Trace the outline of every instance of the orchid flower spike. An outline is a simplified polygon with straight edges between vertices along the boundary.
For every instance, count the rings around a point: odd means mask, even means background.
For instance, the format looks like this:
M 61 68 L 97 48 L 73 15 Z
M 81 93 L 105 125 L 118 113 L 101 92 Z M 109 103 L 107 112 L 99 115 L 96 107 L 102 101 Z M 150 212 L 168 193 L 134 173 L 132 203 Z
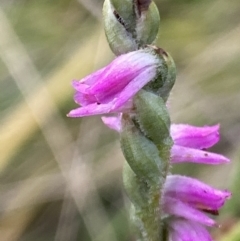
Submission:
M 122 152 L 126 160 L 123 172 L 123 181 L 126 192 L 133 206 L 131 217 L 137 230 L 138 240 L 145 241 L 212 241 L 211 237 L 205 226 L 211 227 L 216 225 L 215 221 L 206 214 L 216 214 L 231 195 L 228 191 L 215 189 L 193 178 L 171 174 L 170 169 L 172 164 L 187 162 L 214 165 L 228 163 L 229 159 L 222 155 L 205 150 L 216 144 L 219 140 L 219 125 L 199 127 L 183 124 L 172 124 L 166 103 L 176 78 L 176 70 L 174 62 L 170 55 L 164 50 L 153 45 L 158 32 L 160 17 L 156 5 L 150 0 L 105 0 L 103 8 L 105 33 L 111 49 L 117 56 L 110 64 L 80 80 L 73 80 L 73 87 L 76 92 L 73 98 L 79 107 L 70 111 L 68 117 L 80 117 L 100 115 L 105 125 L 119 133 Z M 169 235 L 160 235 L 165 233 Z
M 159 72 L 167 71 L 167 61 L 169 57 L 166 52 L 151 47 L 121 55 L 114 60 L 107 66 L 86 77 L 79 81 L 75 80 L 73 82 L 73 86 L 76 91 L 74 98 L 75 102 L 82 107 L 73 110 L 67 115 L 70 117 L 79 117 L 95 115 L 100 115 L 112 113 L 131 112 L 132 108 L 133 108 L 132 101 L 133 96 L 141 89 L 149 83 L 153 83 L 162 86 L 162 79 L 158 81 Z

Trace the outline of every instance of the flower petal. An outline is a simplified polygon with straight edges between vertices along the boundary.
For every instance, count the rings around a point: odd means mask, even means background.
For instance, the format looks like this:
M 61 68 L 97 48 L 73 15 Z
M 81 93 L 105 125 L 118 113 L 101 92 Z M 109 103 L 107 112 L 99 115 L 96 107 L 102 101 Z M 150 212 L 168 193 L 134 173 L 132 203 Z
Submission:
M 74 101 L 78 104 L 82 106 L 84 106 L 92 104 L 97 102 L 96 98 L 94 98 L 96 97 L 88 94 L 85 94 L 81 92 L 76 92 L 74 95 Z
M 198 127 L 193 126 L 184 124 L 172 124 L 171 127 L 171 135 L 173 139 L 175 144 L 177 145 L 194 148 L 200 149 L 207 148 L 211 147 L 219 141 L 219 125 L 212 126 Z
M 174 219 L 169 222 L 170 227 L 169 238 L 172 241 L 212 241 L 211 237 L 208 231 L 201 225 L 195 222 L 186 220 L 184 219 Z
M 164 190 L 164 196 L 169 197 L 177 198 L 183 202 L 187 203 L 196 208 L 206 210 L 217 210 L 223 206 L 225 202 L 231 195 L 231 193 L 227 191 L 223 191 L 215 189 L 193 178 L 177 175 L 168 175 L 165 183 Z
M 123 88 L 127 86 L 130 82 L 145 70 L 149 69 L 153 69 L 154 77 L 156 72 L 158 62 L 157 58 L 153 55 L 149 53 L 144 50 L 139 50 L 125 54 L 118 57 L 109 64 L 101 74 L 98 78 L 98 81 L 93 84 L 88 90 L 88 94 L 95 95 L 98 101 L 102 102 L 103 99 L 108 98 L 113 98 L 117 93 L 121 92 Z
M 174 230 L 171 230 L 169 233 L 169 239 L 167 240 L 172 241 L 183 241 L 182 237 L 180 237 L 179 233 Z
M 78 82 L 82 84 L 86 84 L 86 85 L 90 86 L 96 83 L 102 75 L 102 72 L 103 74 L 106 69 L 107 67 L 108 66 L 104 67 L 87 76 L 82 79 L 79 81 Z M 75 89 L 79 91 L 79 89 L 76 89 L 75 87 Z
M 173 198 L 168 196 L 164 196 L 163 207 L 163 211 L 171 215 L 173 215 L 201 223 L 207 226 L 211 226 L 215 225 L 215 221 L 210 218 L 202 212 L 197 209 L 196 209 L 181 201 L 176 197 L 177 198 Z
M 106 104 L 113 101 L 115 99 L 120 95 L 123 89 L 134 80 L 142 82 L 142 78 L 136 78 L 143 75 L 143 78 L 148 77 L 146 83 L 144 81 L 143 86 L 149 81 L 154 78 L 159 62 L 158 58 L 154 55 L 145 50 L 138 50 L 122 55 L 118 57 L 114 60 L 107 66 L 84 78 L 80 81 L 73 81 L 73 86 L 77 92 L 74 98 L 75 102 L 83 106 L 89 105 L 95 103 L 102 104 Z M 131 98 L 135 92 L 123 100 L 118 106 L 113 109 L 117 109 Z M 150 76 L 145 76 L 144 73 L 149 73 Z M 124 93 L 122 96 L 126 95 Z
M 144 71 L 142 72 L 127 85 L 120 94 L 117 98 L 115 103 L 112 109 L 113 110 L 117 109 L 123 105 L 131 98 L 141 89 L 149 82 L 154 79 L 154 77 L 156 74 L 156 68 L 154 67 L 149 67 Z
M 191 229 L 194 230 L 198 237 L 197 241 L 198 240 L 205 241 L 213 241 L 210 235 L 210 234 L 206 228 L 201 225 L 197 224 L 199 223 L 194 222 L 190 222 Z
M 80 107 L 70 111 L 67 116 L 70 117 L 79 117 L 88 116 L 104 114 L 112 112 L 111 111 L 112 103 L 106 104 L 98 104 L 94 103 L 86 106 Z
M 108 126 L 109 128 L 114 130 L 118 132 L 122 131 L 121 130 L 121 114 L 117 115 L 119 116 L 103 117 L 101 118 L 104 124 Z
M 171 150 L 171 162 L 173 163 L 190 162 L 197 163 L 201 163 L 213 165 L 225 163 L 227 163 L 231 161 L 225 157 L 221 155 L 201 150 L 193 149 L 194 148 L 189 148 L 177 145 L 173 145 L 172 149 Z

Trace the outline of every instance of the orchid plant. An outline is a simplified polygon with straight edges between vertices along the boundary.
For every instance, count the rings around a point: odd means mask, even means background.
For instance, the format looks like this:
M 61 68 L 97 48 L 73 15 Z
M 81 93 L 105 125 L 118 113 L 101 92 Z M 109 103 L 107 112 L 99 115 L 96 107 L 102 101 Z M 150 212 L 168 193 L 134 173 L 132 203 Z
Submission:
M 131 217 L 136 230 L 137 240 L 146 241 L 208 241 L 212 239 L 206 227 L 217 226 L 215 221 L 206 214 L 210 213 L 217 213 L 231 195 L 228 191 L 215 189 L 193 178 L 179 175 L 172 175 L 170 171 L 171 165 L 175 163 L 189 162 L 213 165 L 228 163 L 229 159 L 221 155 L 205 150 L 211 147 L 219 141 L 219 125 L 199 127 L 183 124 L 172 124 L 166 103 L 176 78 L 176 70 L 174 62 L 169 53 L 153 44 L 158 32 L 160 17 L 156 6 L 151 0 L 105 0 L 103 8 L 105 31 L 111 49 L 117 56 L 109 65 L 82 79 L 73 81 L 73 86 L 76 91 L 74 98 L 79 107 L 69 112 L 68 117 L 82 117 L 96 115 L 101 115 L 105 125 L 119 133 L 122 151 L 126 160 L 124 165 L 123 180 L 127 195 L 132 202 Z

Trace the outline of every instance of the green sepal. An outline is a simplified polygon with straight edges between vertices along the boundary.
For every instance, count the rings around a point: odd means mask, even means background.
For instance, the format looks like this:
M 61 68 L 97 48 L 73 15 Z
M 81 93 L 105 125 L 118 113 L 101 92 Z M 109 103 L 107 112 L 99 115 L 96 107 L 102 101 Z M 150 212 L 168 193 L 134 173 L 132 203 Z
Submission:
M 150 48 L 153 52 L 154 56 L 155 55 L 159 62 L 157 69 L 157 71 L 154 79 L 147 84 L 144 88 L 144 89 L 157 94 L 159 95 L 159 92 L 163 86 L 167 78 L 168 74 L 168 67 L 167 62 L 164 55 L 165 55 L 166 52 L 160 48 L 151 45 L 147 47 Z
M 128 162 L 129 165 L 137 176 L 141 177 L 150 183 L 159 183 L 159 177 L 161 176 L 162 162 L 161 158 L 159 156 L 159 152 L 157 148 L 153 142 L 146 137 L 144 135 L 135 125 L 132 121 L 129 115 L 125 114 L 122 118 L 122 130 L 120 134 L 120 141 L 122 150 L 125 158 Z
M 142 11 L 140 16 L 137 18 L 136 29 L 137 40 L 140 46 L 148 44 L 152 44 L 154 40 L 155 40 L 158 33 L 160 22 L 160 17 L 158 9 L 155 3 L 153 2 L 152 2 L 149 7 L 146 11 Z
M 163 84 L 162 88 L 159 89 L 158 93 L 164 100 L 166 102 L 170 92 L 175 83 L 176 77 L 176 67 L 173 59 L 169 53 L 164 53 L 166 54 L 163 54 L 164 59 L 167 65 L 167 69 L 168 69 L 166 77 Z
M 144 88 L 144 89 L 152 92 L 162 97 L 164 100 L 166 102 L 170 92 L 175 82 L 176 78 L 176 69 L 175 64 L 170 54 L 165 51 L 161 48 L 159 48 L 155 46 L 149 46 L 154 50 L 155 54 L 159 59 L 159 65 L 155 79 L 148 83 Z

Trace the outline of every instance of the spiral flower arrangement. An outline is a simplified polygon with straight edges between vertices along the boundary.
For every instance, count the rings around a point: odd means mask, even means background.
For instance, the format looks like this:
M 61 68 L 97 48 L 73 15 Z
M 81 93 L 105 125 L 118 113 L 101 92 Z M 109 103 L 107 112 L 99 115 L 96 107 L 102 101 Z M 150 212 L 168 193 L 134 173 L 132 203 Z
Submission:
M 203 163 L 212 165 L 230 162 L 225 156 L 205 151 L 219 141 L 219 125 L 213 126 L 197 127 L 184 124 L 172 124 L 166 105 L 167 100 L 176 78 L 176 70 L 174 62 L 169 53 L 153 44 L 158 33 L 160 18 L 156 5 L 151 0 L 105 0 L 103 10 L 106 37 L 113 52 L 117 57 L 107 66 L 93 73 L 79 81 L 73 81 L 73 86 L 76 91 L 74 101 L 81 106 L 68 114 L 69 117 L 81 117 L 95 115 L 102 115 L 103 122 L 110 128 L 119 132 L 122 151 L 126 160 L 124 164 L 123 179 L 126 192 L 132 204 L 130 211 L 136 234 L 137 240 L 146 241 L 207 241 L 212 240 L 208 231 L 204 226 L 216 226 L 215 221 L 206 214 L 209 213 L 216 213 L 230 196 L 230 192 L 215 189 L 195 179 L 189 177 L 170 174 L 170 166 L 175 163 L 186 162 Z

